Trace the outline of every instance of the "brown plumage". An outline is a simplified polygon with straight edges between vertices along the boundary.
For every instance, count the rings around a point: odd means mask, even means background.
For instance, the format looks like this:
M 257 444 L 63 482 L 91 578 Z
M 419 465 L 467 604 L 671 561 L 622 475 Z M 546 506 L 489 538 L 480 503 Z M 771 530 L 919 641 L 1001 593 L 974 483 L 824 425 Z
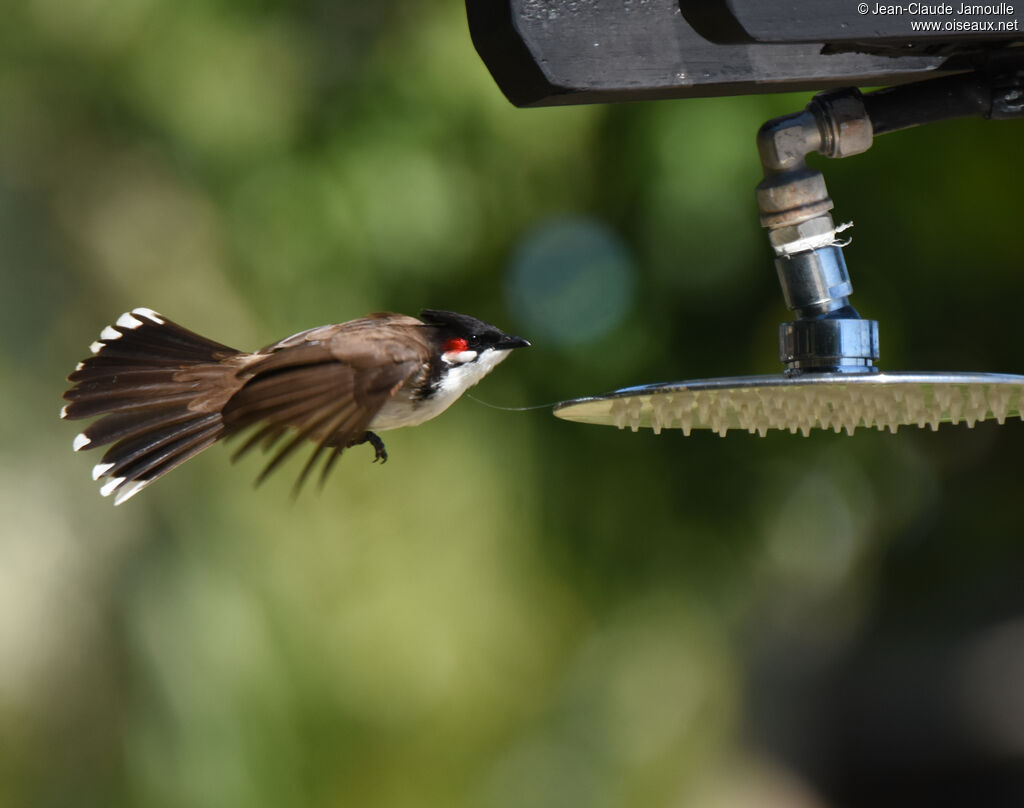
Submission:
M 260 481 L 305 442 L 314 443 L 314 451 L 299 475 L 298 488 L 326 452 L 321 481 L 345 448 L 368 441 L 374 446 L 377 460 L 387 460 L 382 441 L 369 428 L 386 429 L 419 423 L 437 415 L 502 359 L 509 349 L 529 344 L 476 319 L 448 312 L 423 311 L 426 322 L 400 314 L 384 313 L 301 332 L 253 353 L 245 353 L 200 336 L 149 309 L 135 309 L 106 329 L 91 347 L 94 355 L 82 361 L 67 379 L 75 384 L 64 395 L 63 419 L 101 416 L 74 439 L 75 451 L 111 444 L 93 471 L 94 479 L 105 480 L 100 492 L 120 503 L 216 441 L 253 428 L 235 458 L 258 446 L 268 451 L 286 438 L 259 477 Z

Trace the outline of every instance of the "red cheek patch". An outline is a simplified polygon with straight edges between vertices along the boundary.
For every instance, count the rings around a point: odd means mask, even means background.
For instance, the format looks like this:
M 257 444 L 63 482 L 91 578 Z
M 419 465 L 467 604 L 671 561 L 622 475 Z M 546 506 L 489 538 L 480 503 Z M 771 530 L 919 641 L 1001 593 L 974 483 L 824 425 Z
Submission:
M 445 342 L 443 346 L 443 353 L 458 352 L 463 352 L 468 350 L 468 341 L 462 338 L 454 338 Z

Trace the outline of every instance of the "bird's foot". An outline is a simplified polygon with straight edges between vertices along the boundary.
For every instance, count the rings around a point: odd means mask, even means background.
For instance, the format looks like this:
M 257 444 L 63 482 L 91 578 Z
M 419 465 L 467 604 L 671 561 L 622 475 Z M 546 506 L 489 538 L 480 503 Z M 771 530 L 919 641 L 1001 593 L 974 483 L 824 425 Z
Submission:
M 363 443 L 370 443 L 375 451 L 374 463 L 379 462 L 384 463 L 388 460 L 388 455 L 383 440 L 375 433 L 368 431 L 359 439 L 348 443 L 348 447 L 359 445 Z
M 379 461 L 383 464 L 387 461 L 388 455 L 383 440 L 375 433 L 371 432 L 367 432 L 367 439 L 375 451 L 375 463 Z

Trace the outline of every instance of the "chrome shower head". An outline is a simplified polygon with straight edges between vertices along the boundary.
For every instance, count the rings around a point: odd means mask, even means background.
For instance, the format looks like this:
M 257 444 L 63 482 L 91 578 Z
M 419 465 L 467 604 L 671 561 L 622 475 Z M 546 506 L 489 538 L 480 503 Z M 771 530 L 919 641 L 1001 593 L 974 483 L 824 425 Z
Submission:
M 574 399 L 556 405 L 554 415 L 565 420 L 655 430 L 679 427 L 686 436 L 694 429 L 710 429 L 724 436 L 731 428 L 764 435 L 771 428 L 806 435 L 815 427 L 851 434 L 860 426 L 896 431 L 901 424 L 937 428 L 942 422 L 974 424 L 991 418 L 1002 424 L 1008 416 L 1024 416 L 1024 376 L 984 373 L 907 372 L 881 373 L 875 365 L 879 357 L 878 322 L 862 318 L 848 301 L 853 289 L 837 233 L 850 225 L 835 226 L 830 213 L 833 206 L 821 173 L 806 165 L 806 155 L 816 151 L 828 157 L 843 157 L 867 151 L 875 134 L 895 129 L 889 120 L 892 107 L 923 97 L 927 101 L 917 114 L 931 113 L 931 100 L 956 98 L 955 89 L 966 99 L 964 108 L 977 112 L 978 94 L 975 78 L 958 78 L 924 89 L 881 91 L 873 99 L 851 89 L 818 94 L 804 111 L 768 122 L 758 134 L 758 146 L 766 176 L 756 189 L 762 225 L 768 229 L 784 300 L 797 317 L 779 327 L 779 353 L 785 369 L 782 375 L 719 378 L 631 387 L 604 395 Z M 868 111 L 868 104 L 886 113 L 876 130 Z M 1024 69 L 1008 85 L 1024 94 Z M 914 125 L 914 115 L 901 115 L 900 126 Z M 988 87 L 995 110 L 995 89 Z
M 898 373 L 771 375 L 708 379 L 624 388 L 609 394 L 566 401 L 554 407 L 557 418 L 585 423 L 612 425 L 637 431 L 640 427 L 652 428 L 656 435 L 665 429 L 679 428 L 687 437 L 693 429 L 709 429 L 724 437 L 730 429 L 765 435 L 770 428 L 808 435 L 814 427 L 852 435 L 859 426 L 894 432 L 902 425 L 928 426 L 935 431 L 942 422 L 971 426 L 991 418 L 1002 424 L 1007 417 L 1021 416 L 1024 405 L 1024 376 L 1004 374 L 902 372 Z

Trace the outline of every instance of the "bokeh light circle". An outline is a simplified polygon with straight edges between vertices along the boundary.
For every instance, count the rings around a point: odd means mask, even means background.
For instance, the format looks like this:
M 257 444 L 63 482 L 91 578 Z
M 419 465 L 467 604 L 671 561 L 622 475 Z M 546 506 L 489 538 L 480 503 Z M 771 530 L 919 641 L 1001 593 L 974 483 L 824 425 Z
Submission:
M 506 278 L 506 291 L 509 307 L 526 326 L 531 337 L 564 346 L 580 345 L 601 337 L 617 326 L 631 309 L 636 283 L 636 268 L 632 255 L 620 237 L 604 223 L 594 219 L 574 216 L 549 220 L 539 225 L 523 238 L 512 254 Z

